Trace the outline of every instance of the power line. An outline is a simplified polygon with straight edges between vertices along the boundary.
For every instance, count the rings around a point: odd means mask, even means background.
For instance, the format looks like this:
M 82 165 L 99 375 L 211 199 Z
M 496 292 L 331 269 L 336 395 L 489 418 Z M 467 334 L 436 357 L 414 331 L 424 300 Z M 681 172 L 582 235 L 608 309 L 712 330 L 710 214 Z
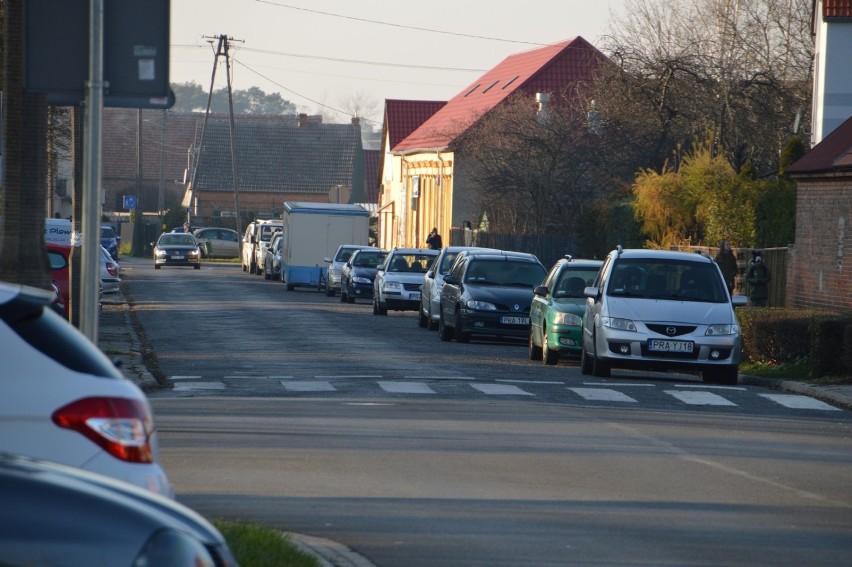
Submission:
M 394 23 L 355 17 L 315 10 L 274 2 L 267 0 L 256 0 L 257 2 L 272 5 L 278 7 L 306 12 L 349 20 L 386 26 L 447 35 L 492 41 L 538 46 L 547 45 L 540 43 L 474 35 L 435 29 L 404 25 Z
M 234 58 L 233 61 L 249 71 L 288 92 L 326 109 L 351 117 L 356 117 L 356 115 L 346 111 L 329 106 L 291 89 L 279 83 L 267 76 L 253 69 L 241 61 Z M 358 119 L 378 125 L 382 123 L 359 116 Z

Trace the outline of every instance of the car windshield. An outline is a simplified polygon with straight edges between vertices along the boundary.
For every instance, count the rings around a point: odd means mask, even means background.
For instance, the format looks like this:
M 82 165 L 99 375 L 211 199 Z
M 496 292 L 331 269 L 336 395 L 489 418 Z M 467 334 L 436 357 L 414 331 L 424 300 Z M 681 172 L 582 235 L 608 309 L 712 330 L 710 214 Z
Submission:
M 353 260 L 353 264 L 355 267 L 374 268 L 385 260 L 387 255 L 386 253 L 378 252 L 359 252 Z
M 577 298 L 582 297 L 585 287 L 592 286 L 598 273 L 598 268 L 590 268 L 588 269 L 566 269 L 562 271 L 557 282 L 553 285 L 553 296 L 558 298 L 561 297 L 568 297 Z
M 406 272 L 425 273 L 435 257 L 435 255 L 420 254 L 414 253 L 409 254 L 399 253 L 393 256 L 388 269 L 389 272 Z
M 464 282 L 480 285 L 490 285 L 516 287 L 532 287 L 541 283 L 546 274 L 544 268 L 538 264 L 533 262 L 508 260 L 490 260 L 481 259 L 472 260 Z
M 623 259 L 614 266 L 607 291 L 610 296 L 629 296 L 660 300 L 695 301 L 721 303 L 729 301 L 716 265 L 710 263 L 664 259 Z
M 115 237 L 115 233 L 112 227 L 106 226 L 102 226 L 101 229 L 101 238 L 113 238 Z
M 344 263 L 349 260 L 349 259 L 357 249 L 351 248 L 343 248 L 338 251 L 334 259 L 335 262 L 340 262 Z
M 274 233 L 280 231 L 281 227 L 277 225 L 261 225 L 261 231 L 260 240 L 264 242 L 269 242 L 271 239 Z
M 196 245 L 196 242 L 194 238 L 191 234 L 183 233 L 169 233 L 161 235 L 159 242 L 159 245 Z
M 443 257 L 441 263 L 439 267 L 439 273 L 446 276 L 449 272 L 455 260 L 458 255 L 458 252 L 447 252 Z

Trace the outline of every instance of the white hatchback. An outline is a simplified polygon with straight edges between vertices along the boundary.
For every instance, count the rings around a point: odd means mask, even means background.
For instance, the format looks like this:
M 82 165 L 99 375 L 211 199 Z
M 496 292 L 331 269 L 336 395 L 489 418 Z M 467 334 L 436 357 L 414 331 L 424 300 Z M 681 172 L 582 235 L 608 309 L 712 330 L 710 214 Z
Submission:
M 112 362 L 82 334 L 49 307 L 54 294 L 40 289 L 0 282 L 0 360 L 4 361 L 0 374 L 0 451 L 53 461 L 120 479 L 169 497 L 174 497 L 173 488 L 158 460 L 158 446 L 151 408 L 146 396 L 136 385 L 124 378 Z

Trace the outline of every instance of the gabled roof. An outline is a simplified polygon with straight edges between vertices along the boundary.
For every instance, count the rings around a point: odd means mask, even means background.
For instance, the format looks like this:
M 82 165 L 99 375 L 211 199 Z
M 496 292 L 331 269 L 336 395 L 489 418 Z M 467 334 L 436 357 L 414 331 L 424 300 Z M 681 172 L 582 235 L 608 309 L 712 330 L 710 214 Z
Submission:
M 555 44 L 511 55 L 454 97 L 442 108 L 401 142 L 391 147 L 393 152 L 402 152 L 419 149 L 430 150 L 445 148 L 474 122 L 513 93 L 519 90 L 528 93 L 545 92 L 556 94 L 575 84 L 592 81 L 594 71 L 605 56 L 580 36 Z
M 283 192 L 324 194 L 337 185 L 353 186 L 356 159 L 362 159 L 360 127 L 350 124 L 311 124 L 300 127 L 287 126 L 283 124 L 257 121 L 240 121 L 235 123 L 235 142 L 240 192 Z M 211 120 L 207 123 L 194 189 L 198 191 L 232 191 L 230 140 L 228 120 Z M 195 140 L 196 145 L 200 142 L 201 126 L 199 122 Z M 363 167 L 359 165 L 357 170 L 363 172 Z
M 801 174 L 811 174 L 837 172 L 852 172 L 852 117 L 850 117 L 801 158 L 788 168 L 785 173 L 792 175 Z
M 429 101 L 385 99 L 385 124 L 388 131 L 391 149 L 397 145 L 433 115 L 448 103 L 444 101 Z

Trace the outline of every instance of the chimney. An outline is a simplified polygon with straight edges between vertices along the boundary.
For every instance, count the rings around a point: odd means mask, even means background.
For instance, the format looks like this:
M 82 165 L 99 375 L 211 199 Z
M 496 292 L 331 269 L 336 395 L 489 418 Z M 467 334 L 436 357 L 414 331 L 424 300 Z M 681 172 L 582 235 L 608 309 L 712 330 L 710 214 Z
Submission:
M 300 113 L 299 116 L 299 127 L 306 127 L 308 123 L 308 115 L 305 113 Z
M 355 116 L 351 118 L 351 121 L 352 125 L 357 126 L 361 125 L 360 124 L 360 121 L 359 117 Z

